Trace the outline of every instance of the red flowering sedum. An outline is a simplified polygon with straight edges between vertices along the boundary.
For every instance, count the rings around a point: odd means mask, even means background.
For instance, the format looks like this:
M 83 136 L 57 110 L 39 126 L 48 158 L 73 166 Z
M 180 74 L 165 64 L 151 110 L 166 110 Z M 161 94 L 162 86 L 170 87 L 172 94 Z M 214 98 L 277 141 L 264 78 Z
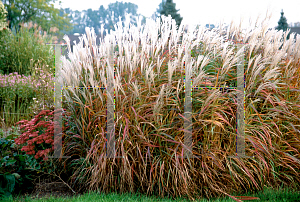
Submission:
M 21 151 L 25 151 L 29 155 L 35 155 L 35 159 L 43 158 L 43 160 L 47 160 L 49 153 L 54 151 L 54 126 L 53 117 L 54 111 L 50 112 L 50 110 L 43 110 L 30 121 L 26 120 L 19 121 L 17 124 L 20 125 L 21 123 L 20 130 L 25 130 L 19 137 L 14 140 L 17 145 L 28 144 L 22 147 Z M 65 128 L 63 126 L 63 131 Z

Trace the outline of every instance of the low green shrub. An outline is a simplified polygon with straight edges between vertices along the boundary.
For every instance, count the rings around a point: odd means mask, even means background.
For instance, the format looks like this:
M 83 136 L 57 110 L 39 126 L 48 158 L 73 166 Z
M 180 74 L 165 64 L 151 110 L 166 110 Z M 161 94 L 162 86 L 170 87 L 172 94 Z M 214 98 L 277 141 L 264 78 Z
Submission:
M 29 77 L 19 75 L 15 72 L 14 74 L 4 75 L 5 76 L 0 75 L 0 111 L 3 116 L 6 126 L 10 126 L 14 125 L 17 121 L 24 119 L 29 119 L 33 117 L 33 112 L 28 109 L 34 104 L 34 100 L 38 95 L 39 91 L 38 91 L 36 86 L 32 85 L 32 80 L 29 75 Z
M 8 75 L 0 75 L 0 112 L 5 112 L 5 121 L 7 125 L 13 125 L 17 122 L 23 119 L 30 119 L 44 109 L 49 110 L 53 109 L 54 105 L 53 94 L 54 96 L 53 86 L 54 88 L 54 79 L 51 74 L 44 69 L 36 67 L 33 75 L 31 76 L 20 75 L 16 72 L 12 73 Z
M 0 198 L 8 197 L 12 195 L 25 193 L 31 191 L 34 187 L 33 180 L 37 173 L 27 168 L 30 166 L 33 166 L 37 164 L 37 162 L 24 152 L 20 151 L 14 142 L 14 139 L 17 133 L 12 133 L 4 137 L 4 134 L 3 130 L 0 130 L 0 136 L 1 134 L 0 143 L 0 147 L 1 151 L 0 158 Z
M 54 126 L 53 117 L 54 111 L 47 110 L 43 110 L 30 121 L 24 120 L 17 123 L 20 127 L 20 131 L 25 131 L 20 134 L 16 132 L 12 132 L 8 135 L 5 136 L 3 131 L 0 132 L 0 146 L 1 150 L 0 161 L 0 197 L 8 197 L 12 195 L 24 193 L 27 191 L 33 190 L 34 186 L 33 182 L 41 173 L 52 174 L 57 170 L 56 161 L 48 159 L 48 155 L 52 155 L 54 150 Z M 26 183 L 26 189 L 23 188 Z M 67 127 L 63 127 L 64 131 Z

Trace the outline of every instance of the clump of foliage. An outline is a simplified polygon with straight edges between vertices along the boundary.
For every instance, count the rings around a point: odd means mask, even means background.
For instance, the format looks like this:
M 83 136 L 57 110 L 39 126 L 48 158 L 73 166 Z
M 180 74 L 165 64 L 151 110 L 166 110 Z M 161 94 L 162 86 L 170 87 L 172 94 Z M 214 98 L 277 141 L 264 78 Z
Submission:
M 281 16 L 278 22 L 278 27 L 277 25 L 276 30 L 283 30 L 284 32 L 287 31 L 288 27 L 288 25 L 286 17 L 284 15 L 283 9 L 281 12 Z M 291 38 L 290 37 L 290 33 L 287 35 L 287 39 Z
M 8 25 L 6 21 L 7 12 L 1 0 L 0 5 L 0 33 L 8 28 Z
M 4 136 L 4 131 L 0 128 L 0 147 L 1 151 L 0 158 L 0 198 L 9 197 L 15 195 L 24 193 L 32 191 L 34 187 L 33 178 L 37 176 L 37 172 L 31 170 L 27 167 L 36 167 L 36 165 L 39 165 L 37 161 L 29 155 L 19 149 L 13 140 L 20 135 L 17 131 L 15 127 L 12 127 L 13 130 Z
M 53 98 L 54 92 L 53 90 L 54 86 L 54 79 L 52 75 L 48 72 L 42 69 L 36 67 L 34 74 L 30 76 L 19 75 L 17 72 L 11 73 L 8 75 L 0 75 L 0 112 L 4 112 L 4 118 L 7 125 L 13 125 L 17 122 L 23 119 L 28 119 L 39 113 L 41 110 L 46 109 L 51 110 L 54 106 L 54 102 Z
M 6 44 L 1 46 L 0 47 L 0 58 L 1 56 L 0 65 L 0 74 L 9 74 L 17 71 L 20 75 L 31 75 L 34 71 L 33 67 L 40 62 L 42 65 L 46 66 L 48 71 L 53 73 L 54 55 L 52 47 L 44 44 L 51 40 L 44 31 L 43 36 L 40 27 L 37 27 L 37 24 L 33 25 L 30 22 L 27 27 L 23 23 L 19 32 L 15 34 L 11 32 L 6 32 L 1 38 L 1 43 Z
M 176 30 L 176 21 L 162 16 L 163 22 L 150 20 L 143 26 L 117 25 L 116 31 L 107 36 L 100 45 L 96 45 L 96 37 L 94 31 L 87 28 L 81 42 L 75 46 L 72 53 L 67 36 L 70 61 L 63 57 L 62 74 L 65 86 L 70 86 L 63 91 L 63 102 L 71 116 L 72 130 L 75 134 L 66 135 L 64 146 L 65 156 L 77 156 L 82 158 L 71 159 L 71 164 L 77 165 L 70 180 L 71 184 L 84 189 L 104 191 L 133 192 L 138 190 L 143 193 L 174 197 L 187 196 L 191 199 L 201 197 L 209 198 L 247 190 L 261 190 L 264 185 L 276 186 L 282 184 L 291 186 L 295 189 L 299 189 L 300 157 L 299 139 L 300 103 L 299 85 L 300 71 L 300 38 L 285 40 L 288 32 L 269 30 L 266 20 L 254 28 L 243 30 L 233 24 L 227 29 L 223 28 L 208 30 L 203 27 L 194 28 L 190 27 L 185 33 L 183 24 Z M 237 63 L 242 55 L 244 59 L 245 91 L 245 154 L 255 158 L 228 158 L 236 154 L 237 90 L 222 91 L 219 87 L 225 86 L 236 87 Z M 188 75 L 192 78 L 192 86 L 196 88 L 192 90 L 192 124 L 186 124 L 185 106 L 188 95 Z M 184 125 L 192 125 L 192 153 L 196 158 L 184 158 L 186 130 Z M 124 158 L 107 158 L 108 145 L 112 146 L 106 136 L 108 129 L 115 133 L 115 155 Z M 244 51 L 237 48 L 237 42 L 242 46 Z
M 279 21 L 278 22 L 278 27 L 277 25 L 276 29 L 279 30 L 287 31 L 288 27 L 288 25 L 286 17 L 284 15 L 283 9 L 281 12 L 281 16 Z
M 42 110 L 35 118 L 30 121 L 24 120 L 17 123 L 21 127 L 12 127 L 12 131 L 5 135 L 4 131 L 0 129 L 0 146 L 1 150 L 0 161 L 0 198 L 7 197 L 23 194 L 23 193 L 32 191 L 34 188 L 34 182 L 42 173 L 57 176 L 54 172 L 58 170 L 62 170 L 62 168 L 58 168 L 56 163 L 57 159 L 53 160 L 48 158 L 48 156 L 53 154 L 54 148 L 54 128 L 53 115 L 54 111 L 50 112 L 50 110 Z M 63 127 L 64 131 L 67 127 Z
M 159 11 L 160 15 L 163 15 L 167 17 L 169 15 L 171 15 L 172 19 L 174 19 L 176 21 L 176 25 L 179 27 L 181 23 L 183 18 L 181 17 L 179 13 L 178 14 L 179 9 L 176 9 L 176 4 L 172 1 L 174 0 L 165 0 L 167 1 L 162 1 L 162 5 Z
M 30 121 L 24 120 L 17 123 L 20 127 L 20 129 L 25 131 L 15 140 L 16 145 L 27 144 L 22 147 L 21 151 L 25 151 L 28 155 L 34 155 L 35 159 L 39 160 L 41 165 L 42 163 L 41 159 L 46 160 L 48 159 L 48 154 L 54 151 L 54 124 L 53 119 L 54 111 L 47 110 L 43 110 Z

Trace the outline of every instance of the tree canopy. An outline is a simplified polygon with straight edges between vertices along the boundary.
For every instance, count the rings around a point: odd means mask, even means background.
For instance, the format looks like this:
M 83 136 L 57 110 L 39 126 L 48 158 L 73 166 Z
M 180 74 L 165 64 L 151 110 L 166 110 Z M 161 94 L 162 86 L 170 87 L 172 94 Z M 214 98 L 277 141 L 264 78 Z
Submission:
M 159 12 L 161 16 L 162 15 L 166 16 L 171 15 L 172 19 L 174 19 L 176 22 L 177 27 L 179 27 L 183 18 L 181 17 L 179 13 L 178 14 L 179 8 L 177 11 L 176 6 L 176 4 L 172 1 L 174 0 L 162 0 L 162 2 L 159 6 L 158 11 Z
M 58 0 L 3 0 L 4 5 L 7 12 L 7 19 L 9 24 L 9 28 L 18 32 L 20 27 L 20 23 L 25 23 L 30 22 L 36 23 L 40 26 L 43 31 L 49 31 L 51 27 L 57 27 L 60 31 L 64 30 L 68 30 L 72 29 L 72 25 L 69 21 L 71 20 L 67 18 L 67 14 L 61 15 L 60 10 L 54 7 L 54 3 Z
M 2 31 L 2 30 L 7 28 L 8 25 L 7 24 L 6 15 L 7 17 L 7 11 L 6 11 L 4 6 L 1 0 L 0 2 L 0 31 Z
M 283 9 L 281 12 L 281 16 L 279 21 L 278 22 L 278 27 L 277 25 L 276 29 L 279 30 L 287 31 L 288 25 L 286 17 L 284 15 Z
M 101 32 L 101 26 L 103 26 L 103 30 L 107 30 L 108 34 L 110 30 L 115 30 L 114 25 L 119 22 L 119 18 L 120 16 L 123 26 L 126 19 L 125 14 L 126 13 L 131 15 L 130 22 L 135 25 L 137 24 L 135 17 L 141 16 L 141 15 L 137 13 L 138 6 L 136 4 L 125 2 L 117 2 L 109 4 L 106 10 L 102 4 L 97 11 L 92 9 L 84 10 L 81 12 L 77 10 L 73 11 L 68 8 L 63 10 L 65 14 L 66 12 L 73 24 L 73 29 L 64 33 L 69 34 L 77 33 L 84 34 L 85 32 L 85 27 L 92 27 L 95 29 L 95 33 L 98 34 Z M 142 24 L 145 23 L 145 17 L 142 15 Z M 106 32 L 103 34 L 107 34 Z
M 281 12 L 281 16 L 279 21 L 278 22 L 278 26 L 275 28 L 278 30 L 283 30 L 284 32 L 287 31 L 288 27 L 288 25 L 286 17 L 284 15 L 283 9 Z M 290 32 L 287 37 L 288 40 L 290 36 Z

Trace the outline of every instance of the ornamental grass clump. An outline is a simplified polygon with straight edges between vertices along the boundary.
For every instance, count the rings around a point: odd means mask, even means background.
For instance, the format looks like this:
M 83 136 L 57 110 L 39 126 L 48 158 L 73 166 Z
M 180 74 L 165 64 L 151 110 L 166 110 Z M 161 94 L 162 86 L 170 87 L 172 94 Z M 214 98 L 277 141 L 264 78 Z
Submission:
M 245 31 L 232 23 L 227 30 L 221 27 L 209 30 L 202 27 L 188 29 L 185 33 L 183 23 L 177 30 L 175 21 L 169 17 L 154 21 L 149 19 L 143 27 L 140 23 L 135 27 L 127 23 L 123 28 L 120 21 L 115 27 L 115 31 L 100 40 L 100 44 L 96 46 L 96 36 L 93 29 L 86 28 L 86 33 L 71 52 L 69 39 L 65 37 L 68 47 L 70 61 L 62 56 L 62 74 L 64 86 L 69 86 L 63 90 L 63 103 L 67 111 L 71 113 L 70 121 L 74 126 L 72 130 L 77 135 L 67 135 L 64 144 L 64 156 L 76 156 L 84 160 L 75 169 L 70 181 L 71 185 L 83 189 L 104 191 L 137 192 L 175 197 L 186 196 L 190 199 L 216 197 L 248 191 L 261 191 L 265 185 L 275 187 L 282 185 L 291 187 L 299 190 L 300 152 L 300 93 L 299 89 L 300 67 L 300 37 L 286 39 L 288 32 L 277 31 L 273 29 L 267 31 L 268 23 L 266 19 L 258 26 Z M 192 89 L 192 154 L 198 158 L 183 158 L 185 133 L 184 122 L 186 78 L 189 73 L 192 79 L 192 87 L 203 87 L 203 83 L 218 87 L 224 86 L 235 87 L 237 83 L 237 63 L 240 56 L 244 56 L 245 88 L 245 154 L 254 158 L 228 158 L 236 153 L 236 127 L 237 89 L 224 90 L 209 88 Z M 116 155 L 124 158 L 105 158 L 107 146 L 106 134 L 108 122 L 106 118 L 114 106 L 115 145 Z M 244 47 L 244 52 L 237 48 L 236 43 L 240 43 Z M 72 159 L 70 164 L 74 163 L 77 159 Z

